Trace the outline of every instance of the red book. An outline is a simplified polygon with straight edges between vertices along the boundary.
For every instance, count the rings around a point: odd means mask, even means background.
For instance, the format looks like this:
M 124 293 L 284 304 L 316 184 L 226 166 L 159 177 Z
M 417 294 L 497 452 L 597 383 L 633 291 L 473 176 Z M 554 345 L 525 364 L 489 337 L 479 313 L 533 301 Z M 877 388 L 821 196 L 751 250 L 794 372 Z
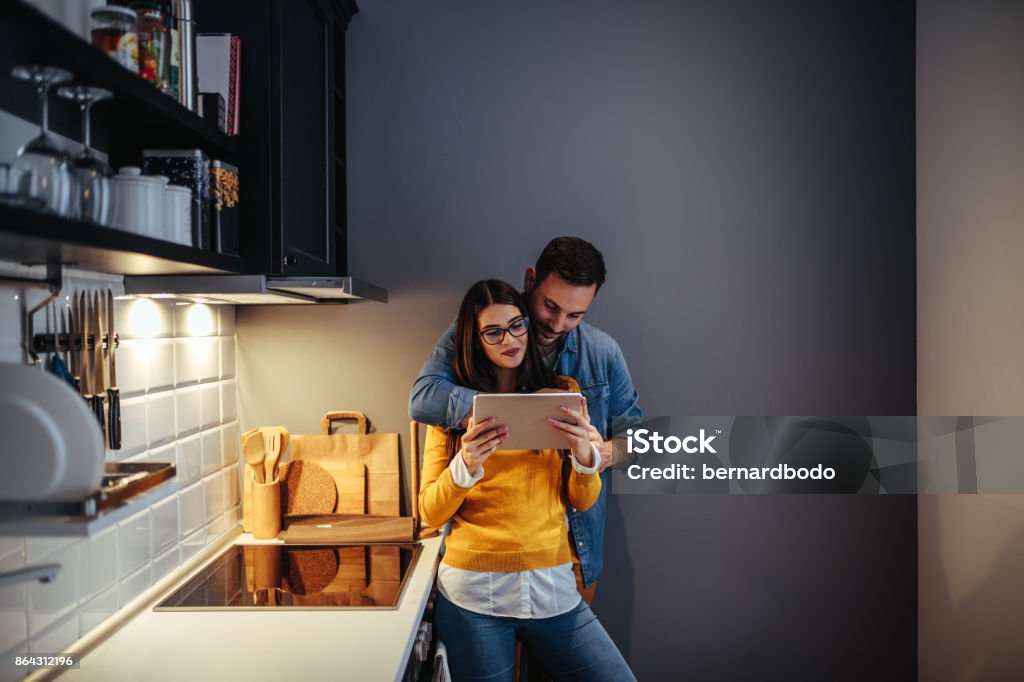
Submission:
M 197 71 L 199 92 L 219 93 L 224 98 L 226 109 L 226 133 L 233 136 L 238 135 L 240 128 L 240 95 L 241 43 L 240 38 L 226 33 L 216 34 L 199 33 L 196 38 Z
M 241 41 L 239 36 L 231 36 L 229 75 L 229 97 L 227 108 L 228 134 L 236 136 L 240 134 L 240 75 Z

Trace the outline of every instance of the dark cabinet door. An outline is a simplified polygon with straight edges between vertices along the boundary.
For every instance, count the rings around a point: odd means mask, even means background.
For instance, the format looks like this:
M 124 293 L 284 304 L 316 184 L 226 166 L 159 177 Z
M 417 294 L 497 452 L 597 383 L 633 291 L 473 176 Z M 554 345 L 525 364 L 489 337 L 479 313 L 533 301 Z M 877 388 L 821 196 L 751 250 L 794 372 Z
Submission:
M 275 0 L 272 9 L 272 68 L 277 72 L 273 74 L 272 107 L 273 155 L 271 179 L 279 200 L 274 211 L 274 220 L 279 226 L 281 261 L 279 271 L 283 274 L 334 274 L 335 234 L 333 107 L 334 47 L 331 37 L 332 13 L 324 0 Z

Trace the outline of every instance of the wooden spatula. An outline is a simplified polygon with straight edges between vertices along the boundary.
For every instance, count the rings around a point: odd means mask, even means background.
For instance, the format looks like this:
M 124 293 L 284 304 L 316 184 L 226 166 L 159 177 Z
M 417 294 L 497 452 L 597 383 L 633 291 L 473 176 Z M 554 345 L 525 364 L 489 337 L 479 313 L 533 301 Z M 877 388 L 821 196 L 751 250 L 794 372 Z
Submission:
M 261 431 L 264 439 L 265 454 L 267 459 L 274 458 L 274 463 L 276 466 L 276 461 L 280 454 L 280 433 L 276 427 L 261 427 Z M 270 483 L 272 470 L 268 468 L 266 472 L 265 480 Z
M 277 427 L 269 427 L 262 430 L 265 432 L 265 441 L 267 449 L 266 459 L 264 464 L 267 482 L 271 482 L 278 479 L 278 463 L 284 451 L 286 450 L 289 436 L 287 430 L 279 426 Z

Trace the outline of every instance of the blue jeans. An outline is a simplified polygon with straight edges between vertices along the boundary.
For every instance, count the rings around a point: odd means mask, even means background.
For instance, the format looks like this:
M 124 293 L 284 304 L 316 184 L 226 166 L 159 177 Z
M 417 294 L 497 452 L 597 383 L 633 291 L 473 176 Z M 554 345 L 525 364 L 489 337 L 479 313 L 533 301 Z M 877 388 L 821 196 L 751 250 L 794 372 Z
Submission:
M 515 639 L 519 638 L 531 657 L 537 658 L 548 674 L 556 681 L 601 682 L 635 681 L 635 677 L 615 645 L 588 605 L 581 600 L 577 607 L 563 615 L 540 619 L 525 619 L 481 615 L 456 606 L 438 592 L 434 620 L 437 634 L 446 645 L 449 665 L 454 682 L 466 680 L 512 681 L 515 662 Z

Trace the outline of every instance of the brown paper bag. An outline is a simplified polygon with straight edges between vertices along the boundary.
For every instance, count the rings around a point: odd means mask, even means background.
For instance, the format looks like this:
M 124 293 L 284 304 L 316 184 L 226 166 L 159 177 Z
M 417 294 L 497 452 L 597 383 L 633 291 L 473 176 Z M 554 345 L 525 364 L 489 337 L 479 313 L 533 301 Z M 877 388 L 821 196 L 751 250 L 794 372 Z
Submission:
M 321 419 L 322 433 L 317 435 L 293 435 L 290 442 L 292 460 L 312 460 L 330 473 L 338 484 L 339 494 L 347 487 L 345 481 L 351 474 L 353 466 L 365 466 L 366 489 L 365 494 L 366 506 L 364 513 L 383 516 L 399 516 L 401 492 L 400 487 L 399 438 L 398 433 L 368 433 L 368 424 L 365 414 L 355 411 L 331 411 Z M 357 434 L 331 434 L 332 423 L 342 420 L 356 420 L 360 426 Z M 349 508 L 344 500 L 339 500 L 339 507 Z

